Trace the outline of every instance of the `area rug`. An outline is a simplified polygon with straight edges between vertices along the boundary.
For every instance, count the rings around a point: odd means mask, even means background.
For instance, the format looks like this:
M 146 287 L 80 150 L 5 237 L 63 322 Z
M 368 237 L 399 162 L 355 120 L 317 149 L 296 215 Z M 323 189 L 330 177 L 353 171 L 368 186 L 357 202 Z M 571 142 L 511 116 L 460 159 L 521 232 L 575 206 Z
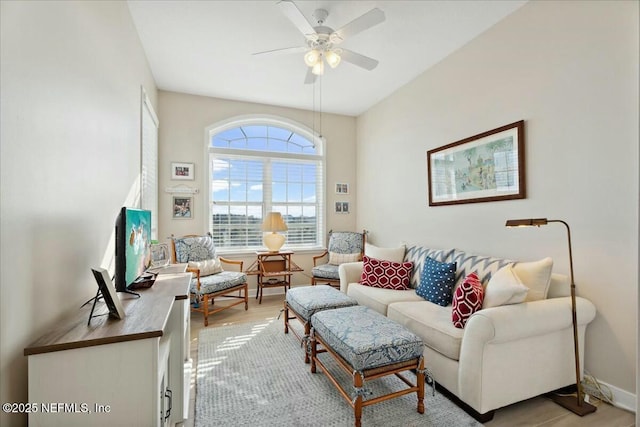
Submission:
M 282 320 L 275 320 L 203 329 L 199 334 L 195 413 L 195 426 L 262 426 L 295 427 L 305 426 L 342 427 L 354 425 L 353 410 L 319 368 L 315 374 L 310 373 L 309 365 L 304 363 L 303 349 L 292 333 L 285 335 Z M 404 426 L 482 426 L 471 417 L 436 391 L 433 397 L 431 387 L 425 387 L 425 414 L 416 412 L 417 401 L 414 393 L 363 408 L 362 426 Z M 393 375 L 365 383 L 368 398 L 407 387 Z M 336 374 L 342 372 L 328 354 L 324 353 L 321 360 Z M 337 375 L 348 391 L 352 390 L 350 374 Z M 409 372 L 406 376 L 413 381 L 416 377 Z

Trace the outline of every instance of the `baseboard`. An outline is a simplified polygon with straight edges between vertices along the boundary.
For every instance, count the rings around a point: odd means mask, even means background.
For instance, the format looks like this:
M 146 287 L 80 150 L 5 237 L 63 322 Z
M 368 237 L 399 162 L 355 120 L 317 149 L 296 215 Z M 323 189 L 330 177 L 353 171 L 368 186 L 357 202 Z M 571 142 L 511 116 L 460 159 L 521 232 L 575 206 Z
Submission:
M 627 391 L 602 381 L 598 380 L 601 385 L 610 389 L 613 395 L 613 402 L 614 406 L 633 412 L 637 412 L 637 407 L 636 403 L 637 401 L 636 394 Z

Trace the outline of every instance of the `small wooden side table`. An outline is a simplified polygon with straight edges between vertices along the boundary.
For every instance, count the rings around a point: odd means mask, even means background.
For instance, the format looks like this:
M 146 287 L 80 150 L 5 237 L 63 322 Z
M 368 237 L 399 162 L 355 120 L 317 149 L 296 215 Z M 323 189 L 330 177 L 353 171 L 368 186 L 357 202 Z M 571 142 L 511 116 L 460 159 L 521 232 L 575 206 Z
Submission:
M 263 288 L 278 287 L 284 287 L 286 293 L 291 284 L 291 277 L 294 272 L 300 272 L 304 270 L 291 260 L 293 253 L 292 251 L 280 251 L 276 252 L 256 251 L 256 260 L 250 265 L 246 271 L 246 275 L 257 275 L 257 281 L 256 299 L 259 299 L 259 305 L 262 300 Z

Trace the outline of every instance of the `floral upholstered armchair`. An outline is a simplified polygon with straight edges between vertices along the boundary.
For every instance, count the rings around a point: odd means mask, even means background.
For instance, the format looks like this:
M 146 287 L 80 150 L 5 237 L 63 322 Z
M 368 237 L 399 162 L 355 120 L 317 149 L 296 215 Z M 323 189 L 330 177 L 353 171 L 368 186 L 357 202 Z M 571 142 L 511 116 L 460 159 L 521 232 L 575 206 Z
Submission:
M 340 287 L 340 280 L 338 270 L 339 265 L 343 263 L 361 261 L 364 253 L 364 248 L 367 231 L 363 229 L 363 232 L 339 231 L 329 231 L 329 241 L 326 249 L 322 254 L 313 257 L 313 263 L 311 285 L 322 284 L 328 284 L 335 287 Z
M 204 327 L 208 326 L 208 317 L 212 314 L 243 303 L 246 311 L 248 307 L 248 294 L 247 275 L 242 272 L 243 262 L 231 260 L 216 256 L 214 243 L 211 235 L 188 235 L 178 238 L 171 236 L 172 259 L 177 263 L 187 263 L 187 271 L 194 273 L 189 291 L 193 298 L 191 310 L 203 313 L 204 317 Z M 219 297 L 238 299 L 230 304 L 225 304 L 214 308 L 214 300 Z M 223 264 L 233 266 L 237 271 L 227 271 L 222 268 Z

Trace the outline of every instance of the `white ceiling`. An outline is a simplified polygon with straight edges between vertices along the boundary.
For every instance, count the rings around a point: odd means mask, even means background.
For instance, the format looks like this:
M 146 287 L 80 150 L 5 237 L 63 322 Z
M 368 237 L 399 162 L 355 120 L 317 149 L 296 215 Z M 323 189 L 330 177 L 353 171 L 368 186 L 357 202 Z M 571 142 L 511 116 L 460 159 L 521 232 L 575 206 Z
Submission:
M 282 12 L 276 1 L 171 1 L 129 0 L 128 4 L 158 88 L 163 90 L 312 110 L 314 105 L 314 85 L 303 85 L 306 69 L 301 53 L 275 56 L 253 56 L 252 53 L 281 48 L 305 45 L 304 37 Z M 297 0 L 296 5 L 314 26 L 313 11 L 321 7 L 330 13 L 324 25 L 336 30 L 376 6 L 386 13 L 386 21 L 344 41 L 340 46 L 381 61 L 375 70 L 367 71 L 344 61 L 335 69 L 326 68 L 324 76 L 315 85 L 315 109 L 322 98 L 321 111 L 357 116 L 362 113 L 523 5 L 527 0 L 425 1 L 311 1 Z

